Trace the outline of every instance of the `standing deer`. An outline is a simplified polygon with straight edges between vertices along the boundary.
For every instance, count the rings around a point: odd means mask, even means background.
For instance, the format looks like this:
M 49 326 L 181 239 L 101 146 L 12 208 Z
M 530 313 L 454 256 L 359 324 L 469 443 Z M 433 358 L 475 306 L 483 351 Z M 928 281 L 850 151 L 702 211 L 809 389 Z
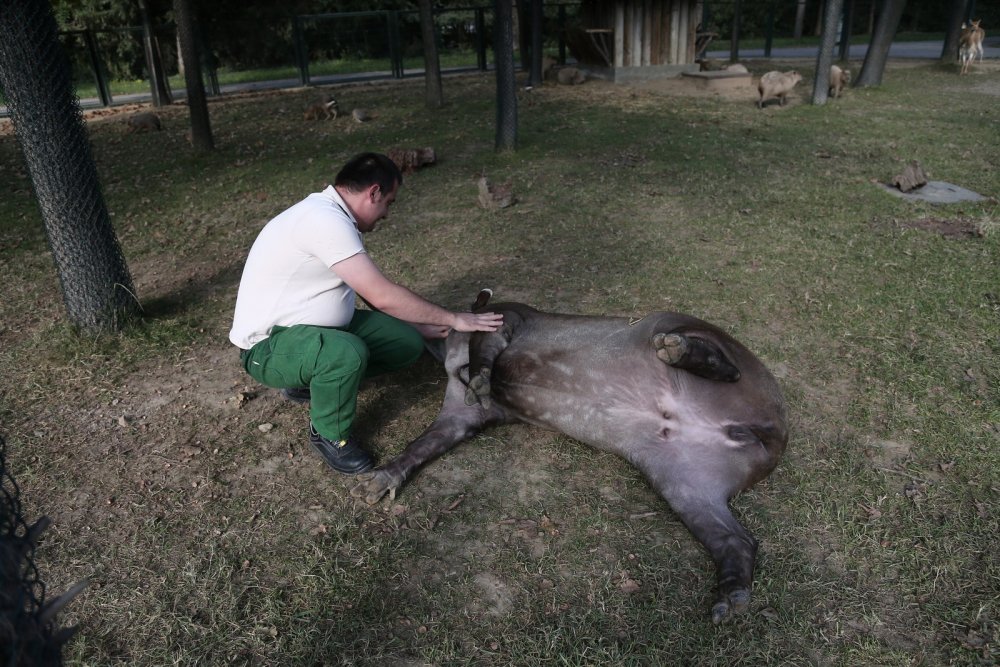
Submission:
M 979 27 L 980 19 L 972 22 L 969 26 L 963 23 L 959 41 L 959 54 L 962 65 L 960 74 L 967 74 L 970 66 L 978 55 L 981 64 L 983 56 L 983 48 L 982 44 L 985 36 L 985 31 Z

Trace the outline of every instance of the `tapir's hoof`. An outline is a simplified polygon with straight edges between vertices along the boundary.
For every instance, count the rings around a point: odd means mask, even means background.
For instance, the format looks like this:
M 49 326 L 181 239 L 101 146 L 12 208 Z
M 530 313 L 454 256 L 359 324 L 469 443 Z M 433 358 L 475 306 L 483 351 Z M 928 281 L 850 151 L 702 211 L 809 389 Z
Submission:
M 714 343 L 696 336 L 689 336 L 676 333 L 656 333 L 651 340 L 658 358 L 669 365 L 685 370 L 695 375 L 711 380 L 730 382 L 736 382 L 740 377 L 740 371 L 726 356 L 720 348 Z
M 737 614 L 745 613 L 749 607 L 750 593 L 749 589 L 737 589 L 726 595 L 722 595 L 720 599 L 713 605 L 712 612 L 712 622 L 717 625 L 729 621 Z
M 373 505 L 389 492 L 391 500 L 395 498 L 395 490 L 401 485 L 403 480 L 383 469 L 377 469 L 373 471 L 359 475 L 356 478 L 362 481 L 351 489 L 350 493 L 352 497 L 364 500 L 367 504 Z
M 659 333 L 653 337 L 653 343 L 658 358 L 670 365 L 675 365 L 679 363 L 688 352 L 689 348 L 686 337 L 675 333 L 671 334 Z
M 490 379 L 491 373 L 489 368 L 482 368 L 479 373 L 471 378 L 468 384 L 465 399 L 466 405 L 470 405 L 480 404 L 485 408 L 489 408 L 491 404 L 491 390 Z

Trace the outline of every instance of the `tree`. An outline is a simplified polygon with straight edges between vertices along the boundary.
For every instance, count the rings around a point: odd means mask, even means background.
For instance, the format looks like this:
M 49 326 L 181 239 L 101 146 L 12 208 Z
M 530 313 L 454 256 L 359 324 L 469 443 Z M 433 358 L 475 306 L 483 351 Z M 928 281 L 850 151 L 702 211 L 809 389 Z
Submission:
M 966 16 L 968 5 L 968 0 L 952 0 L 951 7 L 949 14 L 948 26 L 940 58 L 941 64 L 953 64 L 958 57 L 959 39 L 962 24 Z
M 531 40 L 529 78 L 529 84 L 533 86 L 538 86 L 542 85 L 542 66 L 544 7 L 543 0 L 530 0 L 531 4 Z
M 443 96 L 442 79 L 433 12 L 433 0 L 419 0 L 419 9 L 425 69 L 425 100 L 428 108 L 435 109 L 442 107 L 444 103 Z
M 877 86 L 881 84 L 891 44 L 899 25 L 907 0 L 885 0 L 878 15 L 875 26 L 860 73 L 853 86 L 857 87 Z
M 190 0 L 173 0 L 175 22 L 183 61 L 187 64 L 184 73 L 191 126 L 191 143 L 196 151 L 203 152 L 214 150 L 214 146 L 202 74 L 200 51 L 195 32 L 195 23 Z
M 143 33 L 143 42 L 148 72 L 151 82 L 152 102 L 154 106 L 159 107 L 168 105 L 173 102 L 166 73 L 163 64 L 158 39 L 154 33 L 153 25 L 149 13 L 146 0 L 138 0 L 138 4 Z
M 496 151 L 515 150 L 517 141 L 517 112 L 516 83 L 513 52 L 513 13 L 511 0 L 494 0 L 494 44 L 496 68 L 497 95 Z
M 48 0 L 4 0 L 0 5 L 0 81 L 31 178 L 59 278 L 69 317 L 74 326 L 93 332 L 120 329 L 138 313 L 138 300 L 104 201 L 78 101 L 72 88 L 70 63 L 58 40 L 57 25 Z
M 807 0 L 797 0 L 795 19 L 793 35 L 794 39 L 801 39 L 803 31 Z
M 828 96 L 830 70 L 833 60 L 833 54 L 843 7 L 843 0 L 826 0 L 823 18 L 822 35 L 817 58 L 816 70 L 812 101 L 813 105 L 822 105 L 826 103 Z

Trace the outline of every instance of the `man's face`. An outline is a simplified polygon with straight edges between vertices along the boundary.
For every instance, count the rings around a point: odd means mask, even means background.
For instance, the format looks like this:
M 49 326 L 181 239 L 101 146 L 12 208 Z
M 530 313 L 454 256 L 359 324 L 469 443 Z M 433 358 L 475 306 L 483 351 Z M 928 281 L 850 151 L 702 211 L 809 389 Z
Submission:
M 377 222 L 387 216 L 389 207 L 394 203 L 399 187 L 399 183 L 394 183 L 391 192 L 386 193 L 377 185 L 372 185 L 366 190 L 364 200 L 355 215 L 358 225 L 358 229 L 363 233 L 372 231 L 375 227 Z

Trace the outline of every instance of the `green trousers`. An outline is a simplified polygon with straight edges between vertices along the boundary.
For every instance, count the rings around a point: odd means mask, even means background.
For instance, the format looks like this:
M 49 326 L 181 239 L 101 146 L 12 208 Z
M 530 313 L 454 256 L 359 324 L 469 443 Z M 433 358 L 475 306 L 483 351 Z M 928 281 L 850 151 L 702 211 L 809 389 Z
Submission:
M 334 442 L 348 437 L 355 416 L 358 390 L 362 379 L 407 367 L 418 359 L 424 347 L 423 337 L 409 324 L 379 312 L 357 310 L 350 324 L 342 328 L 297 325 L 290 327 L 274 327 L 269 337 L 241 355 L 244 368 L 256 381 L 273 388 L 309 387 L 310 391 L 310 417 L 317 432 Z

